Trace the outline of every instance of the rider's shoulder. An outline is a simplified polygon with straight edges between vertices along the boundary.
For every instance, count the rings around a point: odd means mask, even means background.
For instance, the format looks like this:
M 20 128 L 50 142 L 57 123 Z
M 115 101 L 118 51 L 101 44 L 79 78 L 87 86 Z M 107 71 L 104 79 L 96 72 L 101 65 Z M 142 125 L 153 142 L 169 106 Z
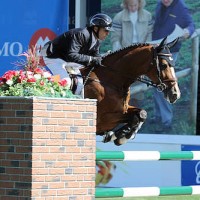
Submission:
M 90 28 L 86 27 L 84 28 L 79 29 L 75 32 L 73 33 L 76 34 L 77 34 L 85 38 L 90 38 L 92 34 L 92 30 L 91 32 Z
M 88 28 L 86 27 L 84 28 L 77 28 L 71 29 L 63 34 L 66 36 L 69 35 L 80 35 L 89 36 L 90 34 L 90 32 Z
M 68 30 L 65 34 L 76 34 L 81 33 L 88 32 L 87 27 L 83 28 L 76 28 Z

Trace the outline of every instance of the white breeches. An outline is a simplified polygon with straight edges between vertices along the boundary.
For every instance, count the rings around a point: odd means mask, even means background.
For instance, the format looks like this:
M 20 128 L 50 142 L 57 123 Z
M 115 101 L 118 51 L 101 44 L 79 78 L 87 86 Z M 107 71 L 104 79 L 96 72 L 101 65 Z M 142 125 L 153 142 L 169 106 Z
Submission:
M 47 67 L 49 68 L 53 75 L 60 75 L 61 80 L 62 79 L 66 79 L 69 86 L 70 86 L 72 82 L 71 83 L 71 79 L 69 76 L 69 74 L 72 74 L 81 75 L 80 70 L 83 66 L 77 63 L 71 62 L 67 62 L 61 59 L 57 58 L 56 59 L 52 58 L 48 58 L 44 56 L 43 55 L 43 59 Z M 75 93 L 75 94 L 84 96 L 83 95 L 83 80 L 81 76 L 78 76 L 78 84 L 77 89 Z

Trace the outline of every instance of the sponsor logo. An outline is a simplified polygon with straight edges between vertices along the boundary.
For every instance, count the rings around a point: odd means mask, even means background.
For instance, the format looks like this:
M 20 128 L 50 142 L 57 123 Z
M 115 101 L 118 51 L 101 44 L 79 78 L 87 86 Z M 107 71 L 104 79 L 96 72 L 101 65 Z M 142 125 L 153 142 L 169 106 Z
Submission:
M 47 28 L 44 28 L 37 30 L 32 36 L 31 40 L 30 38 L 29 48 L 34 48 L 32 47 L 36 46 L 38 50 L 38 55 L 40 50 L 44 45 L 44 44 L 50 40 L 54 39 L 56 36 L 56 34 L 54 32 Z M 42 57 L 41 56 L 40 63 L 43 66 L 45 66 L 45 64 Z
M 19 42 L 4 42 L 4 43 L 0 50 L 0 56 L 17 56 L 23 52 L 23 45 Z
M 197 163 L 195 167 L 196 179 L 196 183 L 199 184 L 200 184 L 200 161 L 198 162 Z

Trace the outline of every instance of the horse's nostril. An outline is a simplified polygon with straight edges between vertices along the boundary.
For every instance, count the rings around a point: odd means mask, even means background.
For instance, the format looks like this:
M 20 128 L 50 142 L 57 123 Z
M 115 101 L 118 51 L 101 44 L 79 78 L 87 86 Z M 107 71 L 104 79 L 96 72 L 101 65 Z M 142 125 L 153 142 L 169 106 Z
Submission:
M 177 95 L 173 95 L 173 99 L 176 100 L 177 100 Z
M 172 94 L 170 99 L 170 103 L 175 103 L 178 98 L 177 94 Z
M 177 98 L 177 94 L 173 94 L 173 98 L 176 99 Z

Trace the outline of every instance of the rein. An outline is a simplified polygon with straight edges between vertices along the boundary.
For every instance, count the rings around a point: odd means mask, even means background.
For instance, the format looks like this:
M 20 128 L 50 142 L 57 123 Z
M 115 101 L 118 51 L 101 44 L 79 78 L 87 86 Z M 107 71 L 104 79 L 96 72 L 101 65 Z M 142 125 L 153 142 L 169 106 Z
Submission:
M 161 52 L 157 53 L 156 48 L 153 48 L 153 63 L 152 61 L 151 65 L 156 66 L 157 70 L 157 75 L 159 82 L 158 84 L 154 83 L 150 80 L 141 76 L 136 79 L 138 81 L 144 83 L 148 86 L 151 86 L 155 88 L 160 92 L 162 92 L 167 89 L 168 86 L 163 82 L 175 82 L 178 80 L 174 79 L 170 79 L 162 81 L 161 78 L 161 68 L 159 64 L 159 57 L 162 57 L 167 60 L 167 61 L 171 59 L 172 55 L 171 53 L 165 53 Z M 99 82 L 100 84 L 100 80 L 91 78 L 90 75 L 92 71 L 93 71 L 95 67 L 92 67 L 89 72 L 83 84 L 85 87 L 85 85 L 90 78 L 92 81 Z M 121 76 L 122 76 L 126 77 L 130 79 L 133 77 L 123 74 L 120 73 L 116 70 L 110 69 L 108 66 L 107 70 L 113 71 Z M 105 67 L 107 66 L 103 66 L 101 67 Z
M 156 66 L 157 70 L 157 75 L 159 82 L 159 84 L 156 84 L 154 83 L 150 80 L 146 79 L 142 77 L 138 77 L 137 80 L 146 84 L 148 85 L 146 86 L 151 86 L 157 88 L 158 91 L 161 92 L 162 92 L 167 89 L 168 86 L 163 82 L 170 82 L 168 81 L 175 82 L 178 80 L 174 79 L 170 79 L 162 81 L 161 78 L 161 68 L 159 64 L 159 57 L 163 57 L 163 59 L 167 60 L 167 61 L 172 59 L 173 60 L 171 57 L 172 57 L 172 54 L 170 53 L 165 53 L 161 52 L 157 53 L 156 48 L 153 48 L 154 52 L 153 50 L 153 61 L 152 65 L 155 66 Z
M 85 80 L 83 84 L 84 87 L 90 77 L 90 75 L 94 69 L 94 67 L 92 67 L 89 72 L 85 79 Z
M 157 88 L 158 88 L 158 85 L 154 83 L 152 83 L 154 82 L 150 80 L 142 77 L 143 76 L 141 76 L 137 78 L 137 81 L 144 83 L 149 87 L 150 86 Z M 160 89 L 159 91 L 161 91 Z
M 137 81 L 144 83 L 149 87 L 150 86 L 154 87 L 155 89 L 156 87 L 159 92 L 165 91 L 164 90 L 168 87 L 164 84 L 166 83 L 161 82 L 163 83 L 158 84 L 152 83 L 154 82 L 150 80 L 141 76 L 137 78 Z M 174 81 L 174 82 L 177 80 L 173 79 L 171 80 L 167 80 L 164 82 L 170 81 Z

